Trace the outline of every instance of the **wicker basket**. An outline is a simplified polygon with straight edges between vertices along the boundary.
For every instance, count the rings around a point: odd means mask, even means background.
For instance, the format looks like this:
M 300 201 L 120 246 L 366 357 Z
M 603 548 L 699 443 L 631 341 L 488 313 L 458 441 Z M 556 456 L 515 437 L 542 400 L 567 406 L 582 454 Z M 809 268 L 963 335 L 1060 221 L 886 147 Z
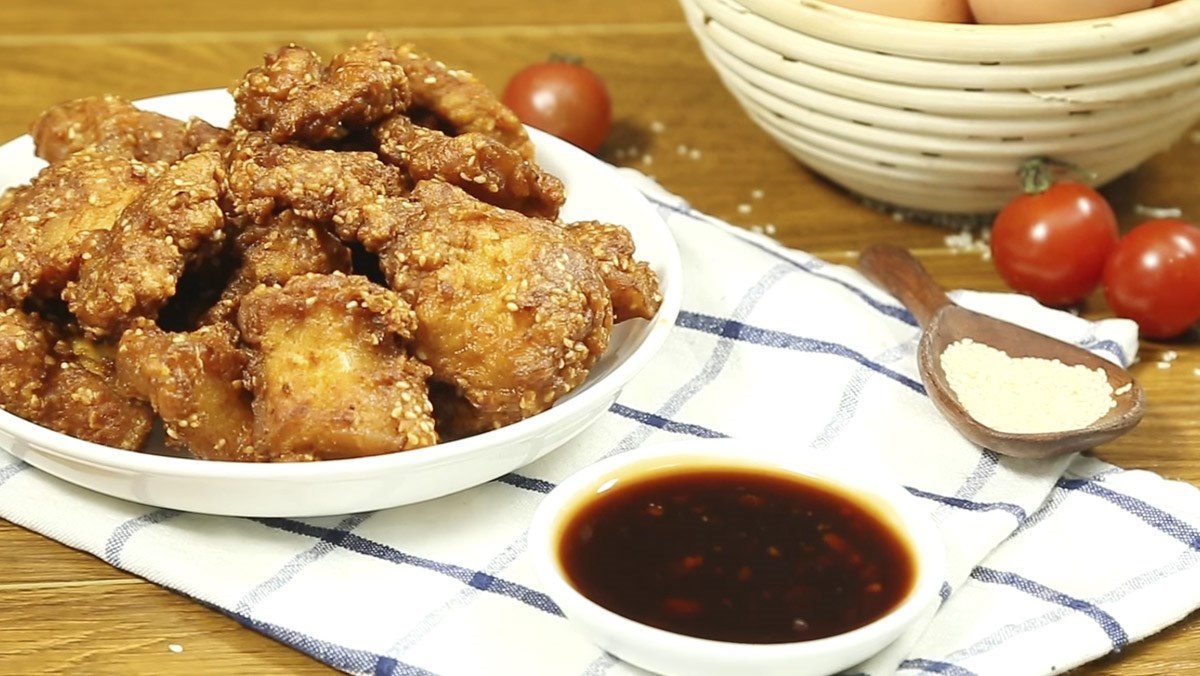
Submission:
M 1113 180 L 1177 141 L 1200 117 L 1200 0 L 1184 0 L 1153 9 L 1110 18 L 1056 24 L 1009 26 L 944 24 L 904 20 L 863 13 L 812 0 L 681 0 L 691 27 L 711 64 L 753 120 L 799 159 L 819 173 L 863 196 L 904 208 L 945 213 L 982 213 L 997 210 L 1017 189 L 1015 171 L 1027 157 L 1050 156 L 1094 171 L 1098 185 Z

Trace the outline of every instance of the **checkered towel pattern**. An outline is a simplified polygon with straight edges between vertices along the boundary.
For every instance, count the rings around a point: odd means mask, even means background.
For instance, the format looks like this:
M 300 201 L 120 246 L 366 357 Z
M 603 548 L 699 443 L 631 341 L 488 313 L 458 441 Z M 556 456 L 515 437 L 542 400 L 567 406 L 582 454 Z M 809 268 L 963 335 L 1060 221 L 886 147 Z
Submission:
M 0 516 L 203 602 L 254 629 L 346 672 L 365 674 L 617 674 L 637 672 L 582 640 L 534 580 L 526 553 L 526 526 L 541 497 L 571 473 L 601 458 L 640 447 L 687 437 L 762 436 L 790 439 L 795 453 L 831 455 L 884 470 L 928 510 L 944 537 L 949 563 L 940 610 L 856 673 L 1025 674 L 1059 672 L 1121 648 L 1175 622 L 1200 605 L 1200 490 L 1084 457 L 1038 462 L 1006 459 L 971 445 L 952 430 L 930 404 L 915 369 L 918 329 L 909 313 L 852 271 L 785 249 L 698 213 L 636 173 L 625 172 L 666 218 L 682 250 L 686 276 L 684 310 L 665 349 L 598 423 L 565 447 L 516 473 L 468 491 L 424 504 L 339 518 L 249 519 L 204 516 L 150 508 L 97 495 L 41 474 L 0 451 Z M 959 302 L 1081 345 L 1125 365 L 1136 352 L 1136 329 L 1125 321 L 1088 322 L 1011 295 L 958 293 Z

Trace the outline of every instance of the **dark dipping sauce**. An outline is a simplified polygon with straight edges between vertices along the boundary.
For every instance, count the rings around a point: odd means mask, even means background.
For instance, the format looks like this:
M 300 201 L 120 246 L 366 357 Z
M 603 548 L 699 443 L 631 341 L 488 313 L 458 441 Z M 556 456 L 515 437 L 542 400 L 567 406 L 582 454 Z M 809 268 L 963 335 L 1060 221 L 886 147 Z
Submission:
M 579 507 L 566 523 L 559 545 L 559 559 L 573 587 L 592 601 L 624 617 L 671 632 L 718 641 L 758 644 L 790 643 L 832 636 L 866 625 L 894 609 L 914 587 L 915 563 L 908 543 L 868 508 L 825 484 L 799 476 L 744 469 L 714 468 L 677 471 L 624 480 Z

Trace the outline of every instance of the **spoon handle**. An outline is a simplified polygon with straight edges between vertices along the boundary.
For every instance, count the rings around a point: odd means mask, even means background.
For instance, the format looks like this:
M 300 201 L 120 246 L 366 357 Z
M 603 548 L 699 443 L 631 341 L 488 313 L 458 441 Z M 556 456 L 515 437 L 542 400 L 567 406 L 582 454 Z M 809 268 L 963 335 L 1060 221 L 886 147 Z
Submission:
M 922 264 L 906 249 L 888 244 L 875 244 L 862 251 L 859 258 L 859 269 L 871 281 L 890 292 L 908 308 L 923 328 L 942 307 L 952 303 L 950 299 L 928 273 Z

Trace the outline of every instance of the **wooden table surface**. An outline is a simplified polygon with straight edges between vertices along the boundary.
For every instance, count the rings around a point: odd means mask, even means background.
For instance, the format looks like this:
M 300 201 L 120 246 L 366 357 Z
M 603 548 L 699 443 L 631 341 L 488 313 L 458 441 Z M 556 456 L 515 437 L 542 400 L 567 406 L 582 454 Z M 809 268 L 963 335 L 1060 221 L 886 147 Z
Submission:
M 912 247 L 945 286 L 995 290 L 1004 289 L 990 264 L 975 254 L 956 253 L 945 245 L 946 231 L 870 211 L 800 166 L 747 120 L 708 68 L 672 0 L 574 0 L 570 2 L 463 0 L 433 4 L 364 0 L 349 4 L 272 0 L 212 0 L 171 4 L 152 0 L 6 0 L 0 8 L 0 139 L 20 135 L 37 112 L 61 100 L 104 92 L 135 98 L 168 92 L 226 86 L 277 44 L 296 40 L 327 54 L 374 29 L 417 42 L 447 62 L 472 70 L 497 89 L 518 68 L 554 52 L 576 52 L 608 80 L 614 101 L 616 128 L 601 156 L 612 162 L 638 167 L 704 210 L 743 226 L 769 229 L 781 241 L 836 262 L 853 262 L 856 249 L 880 239 Z M 327 668 L 184 598 L 33 533 L 0 520 L 0 673 L 318 673 Z M 1147 387 L 1150 411 L 1140 429 L 1095 453 L 1105 460 L 1200 484 L 1200 347 L 1194 337 L 1176 344 L 1145 344 L 1135 373 Z M 1127 228 L 1135 221 L 1134 204 L 1182 208 L 1191 218 L 1200 218 L 1200 193 L 1195 187 L 1200 145 L 1187 139 L 1108 190 Z M 1200 619 L 1194 617 L 1083 670 L 1095 674 L 1196 673 L 1200 668 Z M 1094 298 L 1084 309 L 1089 316 L 1104 316 L 1103 301 Z M 1157 366 L 1166 349 L 1180 354 L 1168 369 Z M 183 653 L 170 652 L 170 643 L 185 647 Z

